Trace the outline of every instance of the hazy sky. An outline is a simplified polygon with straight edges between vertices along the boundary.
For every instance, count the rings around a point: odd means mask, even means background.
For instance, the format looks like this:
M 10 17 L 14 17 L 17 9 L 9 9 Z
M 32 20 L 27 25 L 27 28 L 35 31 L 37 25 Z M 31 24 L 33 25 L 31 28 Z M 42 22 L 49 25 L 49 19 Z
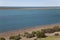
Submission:
M 60 0 L 0 0 L 0 6 L 60 6 Z

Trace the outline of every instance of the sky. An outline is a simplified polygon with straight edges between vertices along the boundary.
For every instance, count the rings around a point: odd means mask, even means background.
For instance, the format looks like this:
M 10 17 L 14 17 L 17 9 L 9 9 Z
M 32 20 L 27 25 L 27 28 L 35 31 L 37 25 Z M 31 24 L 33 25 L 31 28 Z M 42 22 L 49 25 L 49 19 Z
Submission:
M 38 7 L 45 6 L 60 6 L 60 0 L 0 0 L 0 6 L 30 6 L 28 7 L 32 6 L 36 6 Z

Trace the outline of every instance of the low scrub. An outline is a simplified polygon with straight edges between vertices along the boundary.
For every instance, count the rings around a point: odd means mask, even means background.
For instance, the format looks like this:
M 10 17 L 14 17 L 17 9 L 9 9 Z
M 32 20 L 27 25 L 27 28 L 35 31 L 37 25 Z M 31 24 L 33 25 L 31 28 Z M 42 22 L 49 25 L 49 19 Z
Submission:
M 47 36 L 45 34 L 42 30 L 41 32 L 39 31 L 36 32 L 36 37 L 39 38 L 43 38 Z
M 13 40 L 20 40 L 21 39 L 20 35 L 16 35 L 18 36 L 12 36 L 8 39 Z
M 55 26 L 52 28 L 44 29 L 40 30 L 46 33 L 52 33 L 60 31 L 60 27 L 59 26 Z
M 32 33 L 25 32 L 24 35 L 26 38 L 31 38 L 36 36 L 34 35 L 36 34 Z
M 5 40 L 5 38 L 0 38 L 0 40 Z
M 58 36 L 59 36 L 59 33 L 56 33 L 53 35 Z

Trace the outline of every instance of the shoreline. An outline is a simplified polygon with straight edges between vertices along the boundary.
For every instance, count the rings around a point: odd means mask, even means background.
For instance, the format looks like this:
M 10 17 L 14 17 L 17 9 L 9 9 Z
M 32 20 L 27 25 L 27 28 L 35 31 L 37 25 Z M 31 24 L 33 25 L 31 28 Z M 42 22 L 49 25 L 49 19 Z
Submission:
M 14 30 L 6 32 L 0 33 L 0 37 L 5 37 L 5 38 L 16 35 L 21 34 L 25 32 L 29 32 L 36 31 L 47 28 L 51 28 L 55 26 L 60 26 L 60 24 L 56 23 L 58 24 L 49 24 L 40 26 L 32 27 L 27 28 L 19 30 Z
M 52 10 L 50 9 L 54 10 L 55 9 L 49 8 L 45 8 L 47 9 L 42 8 L 44 9 L 40 8 L 42 9 L 0 9 L 1 10 Z M 55 10 L 60 10 L 59 8 Z
M 0 7 L 0 10 L 43 10 L 54 9 L 60 9 L 60 7 L 21 7 L 23 8 L 19 7 Z

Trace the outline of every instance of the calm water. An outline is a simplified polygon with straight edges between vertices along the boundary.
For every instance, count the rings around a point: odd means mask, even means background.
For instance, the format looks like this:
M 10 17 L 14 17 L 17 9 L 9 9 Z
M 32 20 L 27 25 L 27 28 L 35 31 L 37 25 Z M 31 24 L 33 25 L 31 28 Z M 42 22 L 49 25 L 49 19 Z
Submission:
M 60 10 L 0 10 L 0 32 L 2 32 L 14 30 L 25 28 L 33 26 L 34 27 L 35 26 L 49 24 L 60 23 Z

